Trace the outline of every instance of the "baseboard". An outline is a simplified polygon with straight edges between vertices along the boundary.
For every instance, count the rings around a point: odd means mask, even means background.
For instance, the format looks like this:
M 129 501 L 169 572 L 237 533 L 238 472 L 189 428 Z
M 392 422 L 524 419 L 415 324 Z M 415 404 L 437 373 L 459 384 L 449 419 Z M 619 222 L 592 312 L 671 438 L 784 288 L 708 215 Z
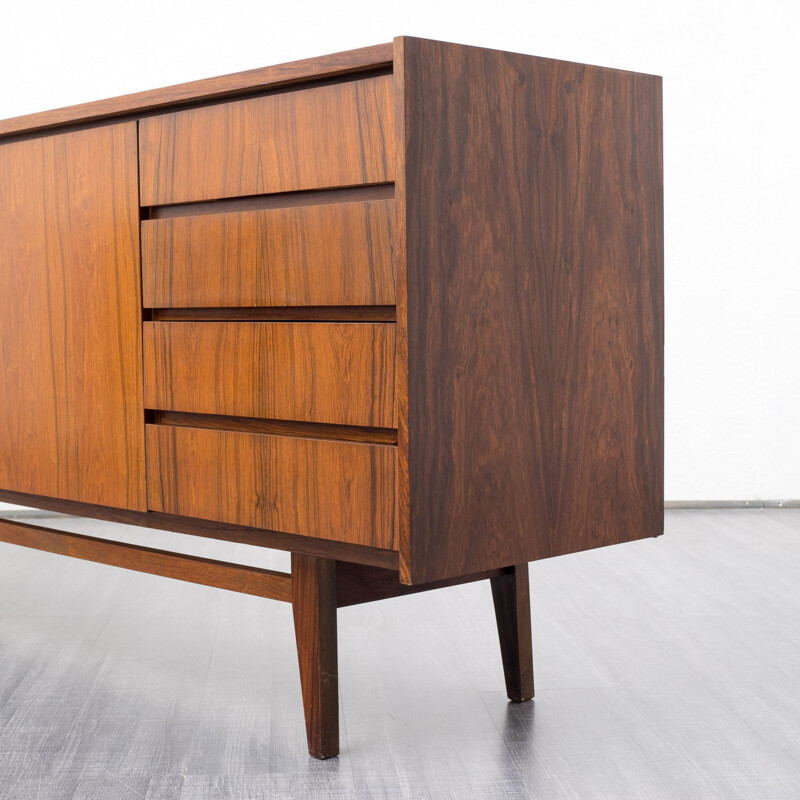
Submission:
M 708 500 L 686 501 L 665 501 L 664 505 L 666 510 L 675 509 L 772 509 L 800 508 L 800 499 L 789 499 L 785 500 Z
M 68 516 L 62 513 L 39 509 L 27 508 L 14 508 L 10 509 L 0 509 L 0 519 L 15 519 L 46 518 L 61 517 Z

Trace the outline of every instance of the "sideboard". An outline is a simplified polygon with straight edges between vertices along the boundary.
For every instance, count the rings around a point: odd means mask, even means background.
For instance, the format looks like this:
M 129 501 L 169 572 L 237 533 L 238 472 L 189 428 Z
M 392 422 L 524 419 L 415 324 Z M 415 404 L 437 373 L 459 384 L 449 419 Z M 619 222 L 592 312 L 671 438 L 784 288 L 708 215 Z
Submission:
M 293 607 L 309 752 L 320 759 L 338 754 L 337 608 L 480 579 L 491 583 L 508 697 L 521 702 L 534 696 L 527 562 L 661 534 L 663 527 L 663 233 L 661 79 L 656 76 L 401 36 L 391 43 L 3 121 L 0 130 L 0 500 L 43 509 L 291 552 L 291 574 L 199 558 L 10 520 L 0 521 L 3 542 L 290 602 Z

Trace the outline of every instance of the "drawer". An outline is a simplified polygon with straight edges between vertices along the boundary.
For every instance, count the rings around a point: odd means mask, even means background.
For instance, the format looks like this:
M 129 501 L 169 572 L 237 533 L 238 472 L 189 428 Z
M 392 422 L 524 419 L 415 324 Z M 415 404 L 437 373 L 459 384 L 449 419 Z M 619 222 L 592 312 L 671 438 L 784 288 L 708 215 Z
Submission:
M 396 448 L 391 446 L 174 426 L 146 425 L 146 453 L 149 510 L 394 550 L 394 491 Z
M 145 206 L 180 203 L 239 196 L 388 182 L 394 180 L 393 76 L 388 75 L 214 105 L 146 118 L 140 121 L 140 177 L 141 203 Z
M 395 284 L 392 257 L 394 200 L 368 201 L 226 213 L 152 220 L 141 222 L 143 299 L 145 307 L 223 307 L 344 305 L 395 305 Z
M 251 322 L 202 322 L 145 322 L 143 332 L 145 407 L 150 409 L 389 428 L 395 427 L 394 413 L 395 323 Z

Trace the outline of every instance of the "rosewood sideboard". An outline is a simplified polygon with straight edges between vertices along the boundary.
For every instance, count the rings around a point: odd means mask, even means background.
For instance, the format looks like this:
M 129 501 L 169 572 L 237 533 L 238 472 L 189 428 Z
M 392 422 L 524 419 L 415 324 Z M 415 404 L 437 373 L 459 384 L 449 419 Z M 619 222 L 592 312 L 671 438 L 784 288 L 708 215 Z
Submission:
M 289 602 L 293 606 L 309 751 L 320 759 L 338 754 L 337 608 L 485 578 L 491 583 L 508 698 L 519 702 L 534 696 L 527 562 L 660 534 L 663 526 L 663 248 L 661 78 L 654 76 L 401 36 L 392 43 L 0 122 L 0 500 L 64 513 L 291 551 L 291 575 L 7 521 L 0 522 L 4 542 Z

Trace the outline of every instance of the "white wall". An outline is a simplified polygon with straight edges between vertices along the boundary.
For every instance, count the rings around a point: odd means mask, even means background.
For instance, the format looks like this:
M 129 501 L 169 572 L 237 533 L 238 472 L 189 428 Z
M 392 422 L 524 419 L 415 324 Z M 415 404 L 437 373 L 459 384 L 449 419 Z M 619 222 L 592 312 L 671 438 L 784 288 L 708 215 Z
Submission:
M 665 110 L 667 368 L 666 495 L 669 500 L 800 498 L 800 203 L 799 73 L 796 58 L 800 5 L 790 0 L 753 3 L 718 0 L 568 0 L 516 3 L 509 0 L 381 3 L 358 1 L 285 3 L 189 0 L 123 2 L 4 2 L 0 16 L 0 118 L 380 42 L 402 33 L 663 74 Z

